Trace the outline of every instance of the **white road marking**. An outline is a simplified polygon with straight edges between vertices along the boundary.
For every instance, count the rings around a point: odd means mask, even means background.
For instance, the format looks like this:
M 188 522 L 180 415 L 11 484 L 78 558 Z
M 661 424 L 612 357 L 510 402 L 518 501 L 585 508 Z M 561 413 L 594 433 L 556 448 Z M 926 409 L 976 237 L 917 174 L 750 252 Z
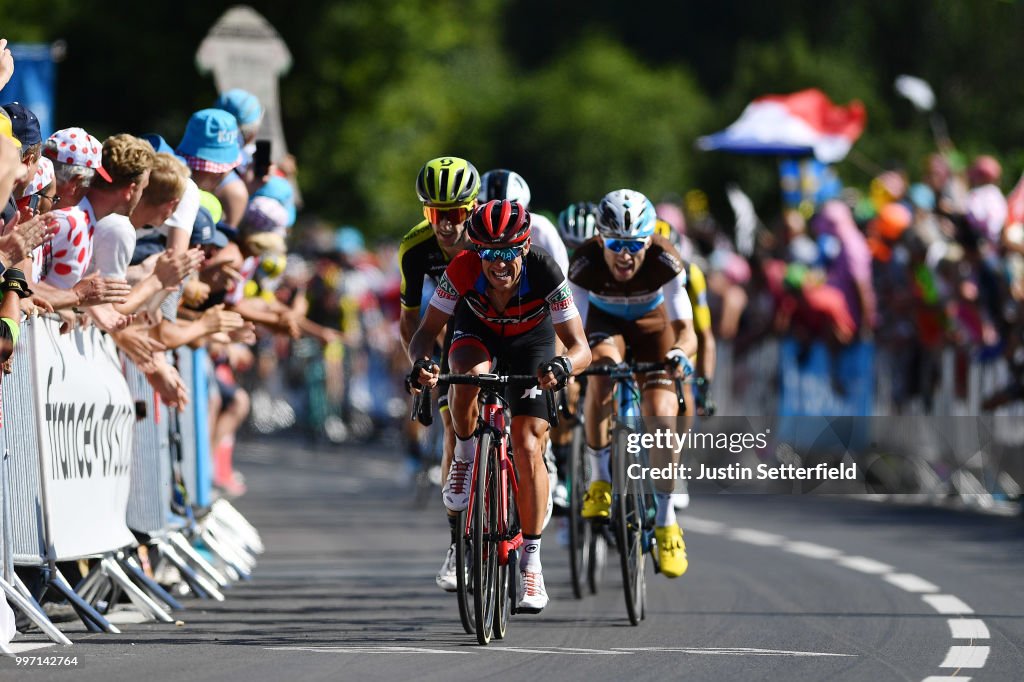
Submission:
M 843 553 L 840 550 L 810 542 L 792 541 L 785 544 L 782 548 L 786 551 L 806 557 L 817 559 L 835 559 Z
M 740 647 L 616 647 L 612 650 L 627 652 L 663 652 L 668 653 L 672 652 L 705 655 L 744 655 L 767 656 L 818 657 L 856 657 L 856 654 L 842 654 L 838 653 L 780 650 Z
M 764 532 L 752 529 L 740 528 L 730 530 L 729 535 L 733 540 L 735 540 L 761 546 L 781 546 L 787 539 L 779 535 Z
M 951 636 L 955 639 L 970 639 L 974 640 L 990 638 L 990 634 L 984 622 L 980 619 L 974 619 L 956 618 L 947 621 L 951 631 Z
M 980 668 L 984 666 L 990 651 L 990 646 L 958 646 L 951 646 L 945 660 L 939 666 L 943 668 Z
M 545 648 L 534 648 L 509 646 L 501 646 L 499 647 L 489 647 L 487 651 L 506 651 L 520 653 L 550 654 L 565 655 L 591 655 L 595 654 L 606 655 L 627 655 L 631 652 L 617 651 L 570 648 L 555 647 Z
M 409 653 L 422 654 L 445 654 L 472 655 L 476 652 L 451 649 L 435 649 L 431 648 L 379 645 L 367 645 L 362 646 L 316 647 L 287 646 L 279 647 L 264 647 L 265 650 L 288 651 L 297 651 L 318 653 L 393 654 Z
M 885 581 L 903 590 L 914 593 L 939 592 L 939 587 L 932 583 L 916 575 L 907 573 L 893 573 L 882 576 Z
M 955 595 L 935 594 L 941 590 L 938 586 L 914 574 L 897 572 L 892 566 L 864 556 L 846 556 L 838 549 L 803 541 L 793 541 L 783 536 L 748 528 L 731 529 L 714 521 L 698 520 L 691 530 L 725 536 L 734 540 L 765 547 L 775 546 L 804 557 L 835 561 L 837 565 L 867 574 L 880 576 L 888 583 L 905 591 L 922 595 L 922 600 L 941 614 L 951 615 L 972 614 L 974 610 Z M 955 674 L 961 668 L 980 668 L 984 666 L 991 647 L 963 646 L 953 645 L 941 667 L 956 667 Z M 949 619 L 948 623 L 954 639 L 988 639 L 991 635 L 981 619 Z M 754 653 L 758 650 L 724 649 L 679 649 L 680 652 L 700 654 L 765 655 L 802 655 L 798 653 Z M 937 682 L 941 680 L 970 680 L 970 677 L 948 676 L 931 676 L 923 682 Z M 844 655 L 840 654 L 817 654 L 805 653 L 804 655 Z M 651 648 L 650 651 L 665 651 L 660 648 Z
M 472 655 L 485 652 L 501 652 L 562 655 L 612 655 L 625 656 L 637 654 L 649 655 L 659 653 L 674 654 L 740 656 L 824 657 L 857 657 L 856 654 L 783 650 L 740 647 L 614 647 L 608 650 L 576 647 L 540 647 L 494 646 L 479 650 L 449 649 L 407 646 L 377 645 L 355 645 L 351 646 L 289 646 L 263 647 L 267 651 L 295 651 L 317 653 L 352 654 L 389 654 L 404 653 L 427 654 L 463 654 Z
M 957 597 L 952 595 L 939 594 L 941 595 L 924 595 L 922 599 L 941 614 L 946 614 L 950 615 L 959 614 L 970 614 L 974 613 L 973 609 Z
M 858 556 L 844 556 L 837 559 L 838 564 L 847 568 L 868 574 L 881 574 L 888 573 L 894 570 L 892 566 L 866 557 Z
M 685 531 L 716 535 L 721 534 L 726 528 L 725 524 L 719 522 L 687 516 L 686 516 L 682 524 Z
M 56 645 L 52 642 L 37 643 L 23 642 L 11 642 L 8 646 L 15 655 L 30 651 L 51 647 Z
M 953 676 L 930 676 L 922 681 L 924 682 L 970 682 L 971 677 Z

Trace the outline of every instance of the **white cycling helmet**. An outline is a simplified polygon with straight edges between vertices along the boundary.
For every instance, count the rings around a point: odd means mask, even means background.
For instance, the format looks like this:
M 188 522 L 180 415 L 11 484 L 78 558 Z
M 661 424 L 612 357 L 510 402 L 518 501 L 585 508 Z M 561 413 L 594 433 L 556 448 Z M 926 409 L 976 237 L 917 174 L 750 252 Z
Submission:
M 518 202 L 528 209 L 531 197 L 531 193 L 528 184 L 518 173 L 505 169 L 496 169 L 485 172 L 481 178 L 481 187 L 478 199 L 481 204 L 494 200 L 503 200 Z
M 624 239 L 637 239 L 649 237 L 655 232 L 656 216 L 653 206 L 644 194 L 628 189 L 621 189 L 606 194 L 599 204 L 597 212 L 597 228 L 602 237 Z

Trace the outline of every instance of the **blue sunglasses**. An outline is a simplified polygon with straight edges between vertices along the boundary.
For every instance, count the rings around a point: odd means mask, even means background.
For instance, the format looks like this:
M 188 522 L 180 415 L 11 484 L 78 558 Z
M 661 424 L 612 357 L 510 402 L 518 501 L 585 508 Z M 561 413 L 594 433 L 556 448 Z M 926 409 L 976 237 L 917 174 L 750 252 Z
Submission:
M 521 256 L 523 252 L 523 247 L 505 247 L 503 248 L 482 248 L 477 251 L 480 258 L 485 261 L 492 262 L 497 260 L 501 260 L 505 262 L 510 262 Z
M 616 253 L 627 251 L 631 254 L 637 254 L 643 250 L 647 245 L 647 239 L 604 239 L 604 247 Z

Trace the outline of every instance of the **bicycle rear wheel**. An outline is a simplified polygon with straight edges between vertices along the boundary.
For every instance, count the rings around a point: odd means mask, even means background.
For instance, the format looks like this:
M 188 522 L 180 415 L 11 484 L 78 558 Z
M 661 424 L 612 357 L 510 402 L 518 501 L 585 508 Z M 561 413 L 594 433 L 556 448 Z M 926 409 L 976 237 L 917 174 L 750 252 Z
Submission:
M 472 538 L 474 603 L 477 641 L 482 645 L 488 644 L 492 635 L 495 611 L 499 560 L 496 538 L 498 495 L 497 475 L 492 464 L 492 434 L 486 432 L 480 436 L 476 461 L 475 483 L 475 495 L 472 518 Z
M 467 570 L 472 544 L 465 531 L 466 525 L 466 511 L 461 511 L 457 518 L 456 552 L 457 574 L 457 594 L 460 619 L 466 634 L 475 634 L 475 617 L 474 608 L 471 602 L 470 587 Z
M 592 592 L 596 593 L 596 585 L 590 580 L 590 562 L 592 537 L 592 524 L 581 516 L 584 492 L 584 469 L 583 424 L 577 424 L 574 428 L 569 454 L 568 480 L 569 494 L 569 540 L 570 566 L 573 592 L 576 599 L 580 599 L 585 595 L 586 582 L 590 582 Z
M 631 625 L 638 625 L 644 616 L 644 604 L 646 591 L 645 578 L 644 528 L 646 521 L 646 514 L 644 494 L 639 481 L 631 479 L 626 475 L 628 463 L 634 458 L 625 450 L 626 429 L 619 429 L 615 438 L 615 447 L 612 456 L 615 463 L 615 523 L 616 541 L 618 546 L 627 614 Z

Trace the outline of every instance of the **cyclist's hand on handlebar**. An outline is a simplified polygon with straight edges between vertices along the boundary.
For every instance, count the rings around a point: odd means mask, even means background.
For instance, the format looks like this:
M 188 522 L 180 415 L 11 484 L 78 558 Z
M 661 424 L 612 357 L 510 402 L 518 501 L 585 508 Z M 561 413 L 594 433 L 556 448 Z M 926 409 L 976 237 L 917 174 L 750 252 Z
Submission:
M 565 387 L 568 380 L 572 375 L 572 368 L 571 363 L 567 357 L 563 356 L 557 356 L 550 361 L 541 365 L 538 369 L 537 373 L 538 381 L 538 387 L 543 390 L 560 390 Z
M 684 379 L 694 374 L 694 369 L 690 360 L 680 348 L 672 348 L 666 355 L 665 359 L 667 363 L 674 366 L 673 374 L 675 378 Z
M 407 391 L 414 392 L 419 392 L 423 386 L 430 388 L 436 386 L 440 372 L 440 367 L 429 358 L 421 358 L 415 362 L 410 373 L 406 379 L 406 385 Z

